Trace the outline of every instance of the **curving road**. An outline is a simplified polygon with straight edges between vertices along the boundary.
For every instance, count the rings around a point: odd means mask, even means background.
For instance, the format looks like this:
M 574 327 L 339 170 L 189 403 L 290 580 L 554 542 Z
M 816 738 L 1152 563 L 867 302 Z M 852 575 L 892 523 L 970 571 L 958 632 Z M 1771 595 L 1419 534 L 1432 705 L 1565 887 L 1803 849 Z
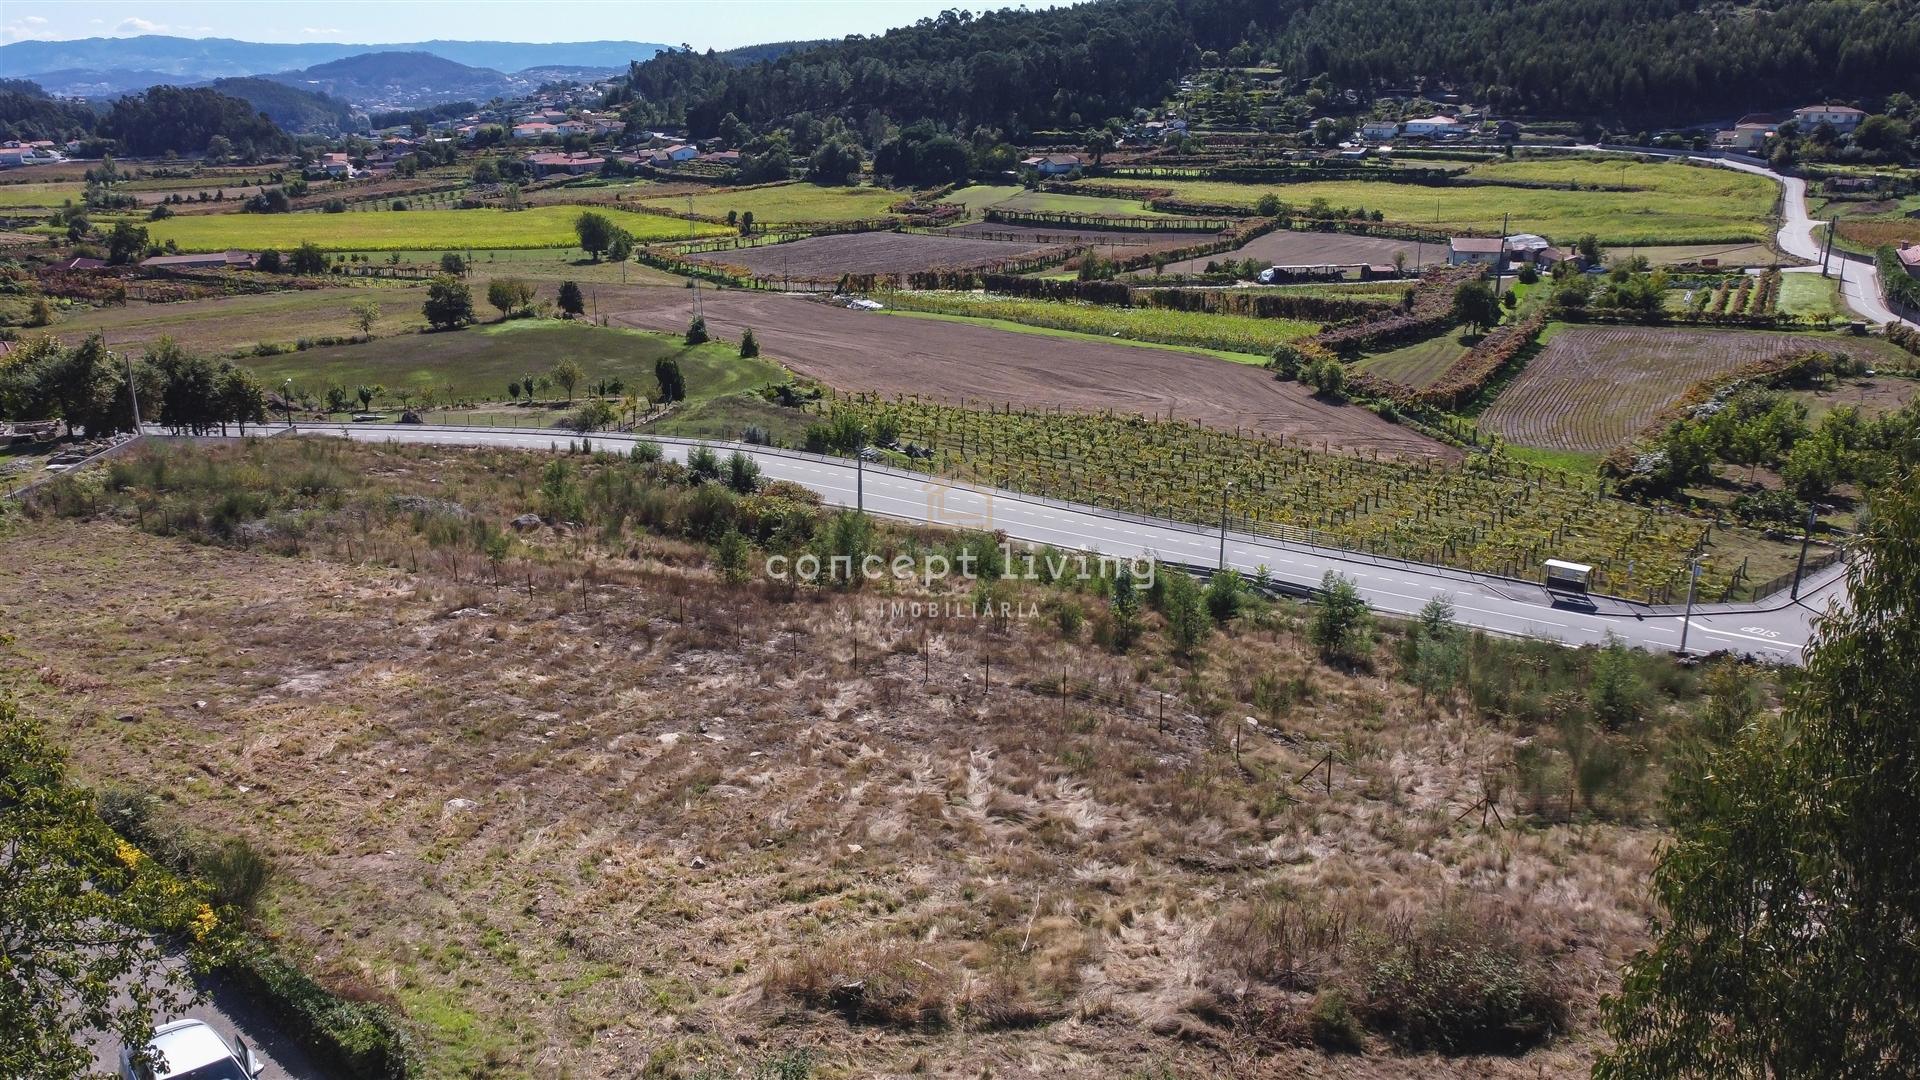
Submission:
M 1844 597 L 1843 567 L 1836 566 L 1810 577 L 1797 602 L 1782 596 L 1754 605 L 1699 605 L 1689 622 L 1679 607 L 1653 607 L 1600 598 L 1592 609 L 1557 606 L 1540 586 L 1426 565 L 1313 547 L 1230 531 L 1221 531 L 993 489 L 972 487 L 900 470 L 761 446 L 706 442 L 722 451 L 738 450 L 755 459 L 765 478 L 792 481 L 820 493 L 824 501 L 910 522 L 998 530 L 1015 540 L 1124 558 L 1144 556 L 1207 570 L 1219 565 L 1224 546 L 1225 564 L 1250 576 L 1263 566 L 1277 587 L 1300 594 L 1317 587 L 1328 570 L 1351 579 L 1372 608 L 1393 615 L 1412 615 L 1436 595 L 1452 601 L 1459 622 L 1492 632 L 1557 640 L 1572 645 L 1600 643 L 1612 635 L 1649 650 L 1676 651 L 1684 640 L 1689 652 L 1732 651 L 1772 662 L 1797 664 L 1819 614 Z M 361 441 L 545 450 L 561 448 L 576 437 L 554 430 L 383 425 L 298 424 L 291 433 L 339 436 Z M 683 461 L 694 440 L 598 433 L 590 438 L 595 447 L 626 452 L 638 441 L 658 442 L 669 459 Z

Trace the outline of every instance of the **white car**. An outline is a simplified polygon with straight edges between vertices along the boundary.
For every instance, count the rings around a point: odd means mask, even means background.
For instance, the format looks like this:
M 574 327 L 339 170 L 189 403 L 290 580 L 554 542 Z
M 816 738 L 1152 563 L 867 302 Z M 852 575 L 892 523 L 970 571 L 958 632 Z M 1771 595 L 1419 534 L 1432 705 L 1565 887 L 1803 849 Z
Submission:
M 207 1023 L 187 1018 L 157 1028 L 150 1047 L 162 1064 L 157 1068 L 135 1065 L 128 1050 L 122 1050 L 120 1068 L 121 1080 L 257 1080 L 263 1068 L 243 1041 L 236 1039 L 237 1049 L 230 1047 Z

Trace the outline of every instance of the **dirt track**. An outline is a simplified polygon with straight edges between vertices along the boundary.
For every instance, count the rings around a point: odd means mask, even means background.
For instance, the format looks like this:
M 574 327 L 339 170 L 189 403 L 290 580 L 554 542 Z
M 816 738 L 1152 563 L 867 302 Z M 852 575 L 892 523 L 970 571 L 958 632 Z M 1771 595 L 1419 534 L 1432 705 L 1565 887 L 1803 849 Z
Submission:
M 1326 403 L 1297 384 L 1279 383 L 1262 369 L 1180 351 L 1028 334 L 964 322 L 850 311 L 819 302 L 768 293 L 703 290 L 706 318 L 715 335 L 732 339 L 751 326 L 768 356 L 838 389 L 893 394 L 918 394 L 953 402 L 1007 402 L 1095 411 L 1106 409 L 1195 420 L 1225 430 L 1243 429 L 1395 455 L 1457 458 L 1455 450 L 1357 407 Z M 637 296 L 628 308 L 612 313 L 612 324 L 673 331 L 683 330 L 691 317 L 692 294 L 686 289 L 657 289 Z

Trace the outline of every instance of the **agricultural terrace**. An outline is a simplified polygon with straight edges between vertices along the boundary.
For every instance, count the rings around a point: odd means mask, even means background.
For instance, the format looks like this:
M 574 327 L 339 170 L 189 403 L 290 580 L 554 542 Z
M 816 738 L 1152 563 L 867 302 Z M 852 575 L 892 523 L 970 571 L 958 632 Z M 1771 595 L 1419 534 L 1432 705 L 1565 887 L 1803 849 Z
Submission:
M 1351 365 L 1355 371 L 1387 379 L 1413 389 L 1422 389 L 1434 382 L 1457 360 L 1469 350 L 1468 338 L 1456 331 L 1448 331 L 1427 340 L 1369 356 Z
M 1255 238 L 1239 248 L 1229 252 L 1199 257 L 1167 265 L 1164 272 L 1175 274 L 1196 274 L 1204 272 L 1207 264 L 1250 259 L 1266 265 L 1299 266 L 1337 265 L 1393 265 L 1396 256 L 1403 256 L 1408 268 L 1445 265 L 1447 256 L 1446 246 L 1438 243 L 1314 231 L 1278 229 Z
M 935 448 L 933 460 L 906 464 L 973 482 L 1198 524 L 1219 524 L 1223 497 L 1235 528 L 1479 571 L 1533 578 L 1546 557 L 1569 558 L 1594 565 L 1598 590 L 1637 599 L 1669 599 L 1708 523 L 1607 497 L 1601 483 L 1483 455 L 1460 467 L 1325 452 L 1297 442 L 1243 437 L 1191 424 L 1098 414 L 1019 410 L 980 412 L 909 398 L 889 400 L 864 395 L 827 403 L 828 414 L 846 413 L 869 429 L 897 431 L 901 440 Z M 1751 531 L 1714 529 L 1712 541 L 1725 551 L 1703 576 L 1703 595 L 1719 597 L 1735 585 L 1734 574 L 1750 555 L 1758 565 L 1745 580 L 1767 580 L 1785 566 L 1788 550 Z
M 1110 217 L 1143 217 L 1174 218 L 1181 216 L 1151 209 L 1143 200 L 1101 195 L 1088 195 L 1030 190 L 1023 186 L 975 185 L 957 191 L 942 200 L 966 206 L 977 220 L 988 209 L 1029 212 L 1062 213 Z
M 372 333 L 383 336 L 421 327 L 424 286 L 412 283 L 355 279 L 352 287 L 260 293 L 162 304 L 136 304 L 65 308 L 47 332 L 71 344 L 94 332 L 102 335 L 111 348 L 137 348 L 162 336 L 171 337 L 191 352 L 222 354 L 263 344 L 289 346 L 302 338 L 359 334 L 353 308 L 369 299 L 381 307 Z
M 1482 426 L 1522 446 L 1595 453 L 1611 450 L 1642 430 L 1696 382 L 1765 358 L 1816 348 L 1844 352 L 1876 360 L 1886 356 L 1884 349 L 1861 339 L 1803 334 L 1666 328 L 1549 326 L 1547 343 L 1481 417 Z
M 1077 302 L 1001 296 L 975 292 L 897 292 L 884 295 L 884 301 L 893 309 L 991 320 L 1058 331 L 1199 348 L 1230 354 L 1235 361 L 1264 364 L 1278 345 L 1317 332 L 1318 324 L 1295 320 L 1145 308 L 1106 306 Z
M 296 389 L 319 397 L 327 387 L 383 386 L 448 400 L 505 400 L 508 381 L 528 375 L 541 376 L 566 359 L 577 362 L 585 373 L 584 383 L 612 377 L 653 396 L 655 361 L 670 357 L 680 362 L 690 401 L 752 389 L 787 378 L 779 365 L 766 360 L 740 358 L 734 343 L 715 342 L 691 347 L 672 335 L 598 327 L 579 321 L 519 319 L 445 332 L 416 334 L 350 345 L 315 348 L 276 356 L 240 358 L 270 387 L 292 378 Z
M 693 214 L 710 217 L 724 217 L 728 212 L 751 213 L 758 223 L 855 221 L 888 216 L 889 207 L 905 198 L 907 193 L 872 187 L 827 187 L 801 182 L 769 187 L 758 187 L 735 191 L 718 189 L 691 197 Z M 683 213 L 688 207 L 688 198 L 663 194 L 656 198 L 643 198 L 639 205 L 670 213 Z
M 1099 185 L 1172 189 L 1174 197 L 1199 203 L 1252 207 L 1269 192 L 1293 207 L 1304 208 L 1321 199 L 1330 206 L 1381 211 L 1387 220 L 1454 230 L 1497 231 L 1510 214 L 1510 230 L 1537 232 L 1566 243 L 1591 232 L 1606 244 L 1701 244 L 1732 240 L 1763 241 L 1770 231 L 1767 219 L 1778 197 L 1778 187 L 1765 178 L 1722 168 L 1669 163 L 1608 163 L 1583 160 L 1530 160 L 1477 165 L 1452 186 L 1439 187 L 1360 180 L 1267 185 L 1215 181 L 1100 179 Z M 1572 190 L 1510 187 L 1475 180 L 1627 185 L 1629 191 Z
M 579 242 L 573 224 L 582 211 L 579 207 L 549 206 L 513 211 L 496 209 L 430 210 L 385 213 L 179 216 L 145 224 L 154 243 L 174 242 L 182 252 L 272 248 L 290 249 L 310 241 L 327 251 L 459 250 L 573 247 Z M 607 208 L 596 210 L 643 242 L 683 238 L 689 234 L 689 222 L 659 215 Z M 699 236 L 723 235 L 730 231 L 725 226 L 697 223 L 692 231 Z
M 757 277 L 832 280 L 843 274 L 902 274 L 931 269 L 980 266 L 1042 252 L 1055 245 L 1032 241 L 999 241 L 943 234 L 876 231 L 815 236 L 788 242 L 709 251 L 687 256 L 689 260 L 742 267 Z

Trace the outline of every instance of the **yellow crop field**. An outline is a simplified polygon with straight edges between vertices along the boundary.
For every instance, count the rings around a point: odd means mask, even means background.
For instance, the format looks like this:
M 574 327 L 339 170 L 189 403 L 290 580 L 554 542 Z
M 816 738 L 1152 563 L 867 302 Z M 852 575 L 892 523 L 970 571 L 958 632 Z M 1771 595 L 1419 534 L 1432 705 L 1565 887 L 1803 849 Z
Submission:
M 577 246 L 573 223 L 582 211 L 579 207 L 549 206 L 513 211 L 494 209 L 438 210 L 350 214 L 231 214 L 211 216 L 180 216 L 146 224 L 154 242 L 173 241 L 182 252 L 272 248 L 290 249 L 310 241 L 327 251 L 417 251 L 473 249 L 561 248 Z M 597 210 L 643 242 L 688 236 L 688 222 L 660 215 L 603 208 Z M 695 235 L 718 235 L 729 231 L 724 226 L 696 224 Z

